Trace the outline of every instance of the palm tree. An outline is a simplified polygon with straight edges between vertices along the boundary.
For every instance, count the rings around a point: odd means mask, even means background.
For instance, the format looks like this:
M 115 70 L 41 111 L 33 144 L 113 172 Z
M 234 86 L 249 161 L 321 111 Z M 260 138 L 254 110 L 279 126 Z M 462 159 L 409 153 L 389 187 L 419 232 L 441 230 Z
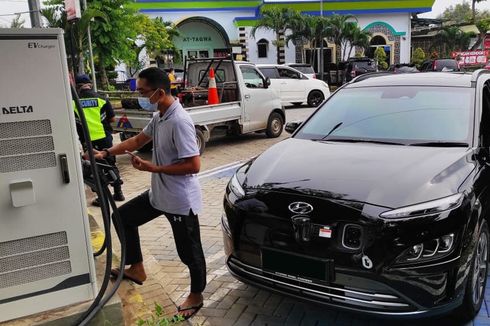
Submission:
M 326 17 L 305 15 L 299 15 L 291 20 L 290 27 L 292 33 L 285 39 L 287 44 L 290 40 L 297 44 L 304 44 L 309 43 L 310 47 L 314 49 L 318 48 L 323 40 L 329 36 L 330 32 L 330 28 L 329 19 Z M 313 49 L 310 53 L 310 63 L 313 63 L 315 53 Z
M 472 22 L 475 23 L 476 11 L 476 3 L 479 3 L 487 0 L 472 0 Z
M 466 33 L 462 31 L 456 26 L 450 26 L 442 29 L 437 35 L 434 42 L 431 47 L 431 50 L 437 47 L 439 49 L 439 53 L 443 53 L 447 58 L 451 52 L 458 50 L 464 50 L 468 49 L 472 37 L 474 36 L 473 33 Z
M 356 20 L 355 16 L 349 15 L 334 15 L 329 18 L 330 29 L 329 30 L 329 36 L 333 41 L 337 48 L 336 63 L 337 67 L 336 68 L 337 72 L 336 77 L 337 83 L 339 80 L 339 64 L 341 59 L 342 53 L 341 49 L 343 44 L 345 44 L 348 40 L 352 22 L 348 20 Z
M 277 64 L 281 63 L 281 57 L 280 59 L 279 49 L 285 45 L 283 40 L 281 40 L 281 35 L 284 35 L 286 31 L 290 26 L 293 21 L 295 21 L 295 17 L 297 17 L 298 13 L 290 8 L 277 8 L 273 7 L 271 8 L 262 10 L 261 14 L 262 14 L 261 18 L 257 21 L 256 26 L 252 28 L 251 35 L 255 38 L 256 31 L 260 29 L 266 29 L 274 31 L 276 36 L 276 40 L 272 42 L 276 47 L 277 51 Z
M 363 31 L 360 27 L 356 25 L 356 27 L 352 32 L 349 38 L 350 45 L 351 45 L 347 58 L 351 57 L 352 52 L 355 47 L 359 47 L 363 49 L 364 51 L 368 49 L 370 44 L 370 41 L 371 33 L 367 31 Z

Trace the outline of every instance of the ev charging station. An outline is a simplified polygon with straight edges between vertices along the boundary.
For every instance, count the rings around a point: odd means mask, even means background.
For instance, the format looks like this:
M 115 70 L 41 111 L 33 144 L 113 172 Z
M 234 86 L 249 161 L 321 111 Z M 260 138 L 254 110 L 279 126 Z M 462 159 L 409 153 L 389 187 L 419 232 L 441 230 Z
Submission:
M 90 241 L 89 222 L 87 214 L 80 155 L 68 75 L 62 29 L 0 29 L 0 256 L 0 322 L 76 303 L 94 299 L 96 292 L 94 260 Z

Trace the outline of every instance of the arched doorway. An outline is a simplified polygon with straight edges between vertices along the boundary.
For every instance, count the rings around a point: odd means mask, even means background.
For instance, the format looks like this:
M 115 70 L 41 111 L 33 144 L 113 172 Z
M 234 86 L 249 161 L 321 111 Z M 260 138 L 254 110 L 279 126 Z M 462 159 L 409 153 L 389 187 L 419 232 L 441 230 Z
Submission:
M 174 43 L 176 47 L 181 53 L 181 58 L 188 57 L 200 58 L 215 57 L 223 57 L 230 53 L 230 41 L 226 32 L 222 26 L 214 20 L 204 17 L 192 17 L 183 20 L 177 24 L 180 36 L 174 38 Z
M 367 56 L 370 58 L 374 59 L 375 52 L 377 48 L 382 47 L 383 47 L 387 56 L 386 62 L 387 62 L 389 67 L 391 64 L 391 54 L 392 50 L 391 45 L 388 45 L 385 37 L 381 35 L 376 35 L 371 38 L 370 42 L 370 46 L 367 52 Z

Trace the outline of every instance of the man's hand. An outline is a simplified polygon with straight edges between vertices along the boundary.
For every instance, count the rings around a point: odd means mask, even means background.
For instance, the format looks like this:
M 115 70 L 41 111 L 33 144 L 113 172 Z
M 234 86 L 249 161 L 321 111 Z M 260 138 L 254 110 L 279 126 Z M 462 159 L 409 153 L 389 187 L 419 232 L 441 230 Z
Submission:
M 95 159 L 100 160 L 102 160 L 106 158 L 106 154 L 108 154 L 104 151 L 100 151 L 93 149 L 93 153 L 95 157 Z M 89 158 L 88 152 L 85 152 L 82 157 L 84 158 L 82 159 L 88 160 Z
M 156 167 L 149 161 L 144 160 L 137 156 L 132 156 L 131 158 L 131 162 L 134 168 L 139 169 L 137 170 L 143 171 L 154 172 Z

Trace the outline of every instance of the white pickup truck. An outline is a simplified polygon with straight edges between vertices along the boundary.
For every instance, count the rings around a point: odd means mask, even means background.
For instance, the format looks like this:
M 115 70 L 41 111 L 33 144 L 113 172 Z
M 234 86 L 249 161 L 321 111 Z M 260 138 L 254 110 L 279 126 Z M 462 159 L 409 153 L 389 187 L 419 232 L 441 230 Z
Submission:
M 246 62 L 238 62 L 227 59 L 208 58 L 188 61 L 183 83 L 186 87 L 178 96 L 193 120 L 196 130 L 198 145 L 202 153 L 214 130 L 219 129 L 226 130 L 227 134 L 240 134 L 263 131 L 269 137 L 277 137 L 282 133 L 285 122 L 285 113 L 278 95 L 273 89 L 269 88 L 270 80 L 264 77 L 254 64 Z M 116 132 L 120 132 L 122 141 L 140 132 L 148 123 L 154 113 L 141 110 L 137 104 L 128 105 L 128 101 L 122 100 L 123 109 L 116 111 L 116 121 L 113 126 Z M 215 71 L 216 81 L 221 104 L 206 105 L 209 70 L 211 66 Z M 152 147 L 147 146 L 142 150 L 147 150 Z

